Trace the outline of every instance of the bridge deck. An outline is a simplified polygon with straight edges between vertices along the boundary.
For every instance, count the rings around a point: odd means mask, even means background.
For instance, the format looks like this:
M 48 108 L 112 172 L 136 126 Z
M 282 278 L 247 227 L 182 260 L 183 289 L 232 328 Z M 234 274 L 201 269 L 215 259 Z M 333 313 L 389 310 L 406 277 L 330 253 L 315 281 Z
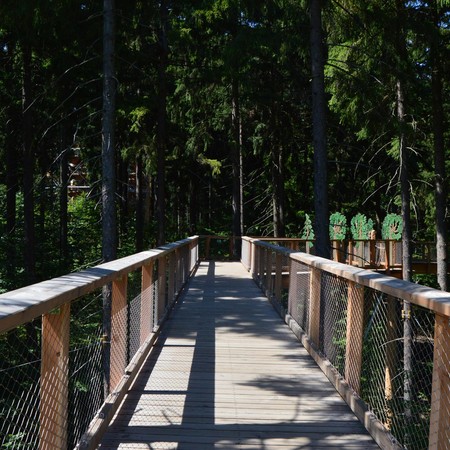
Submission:
M 172 314 L 154 348 L 103 440 L 100 449 L 266 449 L 374 449 L 378 447 L 352 413 L 305 350 L 275 312 L 240 263 L 220 262 L 202 262 L 183 299 Z

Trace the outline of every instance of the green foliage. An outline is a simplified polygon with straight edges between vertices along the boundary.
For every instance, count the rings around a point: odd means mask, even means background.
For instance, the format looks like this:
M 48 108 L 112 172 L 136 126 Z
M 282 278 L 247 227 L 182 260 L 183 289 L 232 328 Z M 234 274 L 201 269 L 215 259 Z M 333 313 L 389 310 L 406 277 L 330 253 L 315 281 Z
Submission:
M 304 239 L 312 241 L 315 238 L 312 222 L 309 215 L 305 213 L 305 221 L 303 229 L 301 238 Z M 308 242 L 307 246 L 311 247 L 313 246 L 312 242 Z
M 359 213 L 351 219 L 351 232 L 353 239 L 369 239 L 369 233 L 373 227 L 373 221 L 367 218 L 364 214 Z
M 94 200 L 83 193 L 75 197 L 70 200 L 68 209 L 69 215 L 69 222 L 68 239 L 71 251 L 71 255 L 73 263 L 73 270 L 80 270 L 85 267 L 94 265 L 101 261 L 101 244 L 100 207 Z
M 343 240 L 346 238 L 347 230 L 347 219 L 341 212 L 336 212 L 330 215 L 329 223 L 330 239 L 333 240 Z
M 382 226 L 382 239 L 393 239 L 397 240 L 401 239 L 402 235 L 402 230 L 403 228 L 401 216 L 397 214 L 391 213 L 384 218 Z

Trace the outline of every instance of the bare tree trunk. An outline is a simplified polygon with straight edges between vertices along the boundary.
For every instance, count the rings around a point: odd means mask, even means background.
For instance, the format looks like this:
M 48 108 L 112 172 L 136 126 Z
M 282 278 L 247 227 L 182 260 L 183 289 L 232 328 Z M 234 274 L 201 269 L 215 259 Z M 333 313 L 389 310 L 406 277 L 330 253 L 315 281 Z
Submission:
M 329 234 L 329 229 L 327 163 L 326 122 L 326 106 L 324 80 L 324 61 L 322 23 L 321 17 L 322 5 L 322 0 L 310 0 L 311 28 L 310 38 L 312 73 L 312 111 L 313 133 L 314 161 L 314 199 L 315 221 L 315 251 L 316 255 L 330 259 L 330 252 L 331 248 Z
M 68 240 L 68 184 L 69 180 L 68 167 L 68 152 L 70 149 L 70 145 L 66 136 L 66 127 L 63 122 L 61 133 L 61 138 L 60 140 L 63 150 L 60 157 L 60 182 L 59 203 L 60 209 L 59 213 L 60 219 L 59 227 L 60 243 L 60 265 L 62 270 L 67 269 L 67 265 L 69 261 Z
M 116 86 L 114 64 L 115 40 L 114 0 L 104 0 L 103 7 L 103 106 L 102 139 L 102 230 L 103 244 L 102 249 L 104 262 L 116 259 L 117 245 L 117 236 L 115 199 L 116 187 L 115 164 L 115 102 Z M 112 286 L 108 285 L 103 288 L 103 335 L 104 349 L 103 360 L 105 395 L 110 392 L 110 354 Z
M 412 281 L 411 232 L 410 205 L 410 192 L 408 166 L 408 148 L 406 144 L 405 96 L 404 89 L 404 75 L 407 58 L 405 43 L 405 36 L 403 31 L 404 17 L 404 7 L 403 0 L 396 0 L 397 16 L 397 40 L 396 45 L 397 55 L 399 62 L 397 66 L 397 81 L 396 85 L 397 117 L 399 132 L 400 178 L 401 202 L 401 213 L 403 225 L 402 240 L 402 275 L 404 280 Z M 409 427 L 412 417 L 411 405 L 412 397 L 412 338 L 411 315 L 411 304 L 405 300 L 403 303 L 403 356 L 404 372 L 403 377 L 405 430 L 404 441 L 407 448 L 411 437 Z
M 445 148 L 444 141 L 444 116 L 442 90 L 443 92 L 442 79 L 441 59 L 439 49 L 440 42 L 439 19 L 438 5 L 431 5 L 434 25 L 433 35 L 431 45 L 432 91 L 433 124 L 434 144 L 435 184 L 436 217 L 436 240 L 437 262 L 437 280 L 442 291 L 447 291 L 448 280 L 447 271 L 447 250 L 446 237 L 447 233 L 446 216 L 446 202 L 447 198 L 446 191 Z
M 144 199 L 145 191 L 144 184 L 145 180 L 143 172 L 142 156 L 137 156 L 135 169 L 136 175 L 136 241 L 135 245 L 137 253 L 144 249 Z
M 31 73 L 32 53 L 31 46 L 25 42 L 23 50 L 23 78 L 22 101 L 23 139 L 23 155 L 24 161 L 23 165 L 24 207 L 24 265 L 27 284 L 33 284 L 36 280 L 36 252 L 35 225 L 34 208 L 35 204 L 34 199 L 34 176 L 35 156 L 32 141 L 32 100 L 31 95 L 32 77 Z
M 160 5 L 160 16 L 159 45 L 160 55 L 158 65 L 158 112 L 157 135 L 157 171 L 156 204 L 157 234 L 157 245 L 163 245 L 166 239 L 165 234 L 165 163 L 167 146 L 166 127 L 167 116 L 166 115 L 167 91 L 167 84 L 166 73 L 168 61 L 168 45 L 167 38 L 168 16 L 168 6 L 166 0 L 161 0 Z
M 237 78 L 233 78 L 232 83 L 232 131 L 233 135 L 231 152 L 232 172 L 232 232 L 236 239 L 234 249 L 234 257 L 239 257 L 241 249 L 241 237 L 243 233 L 242 202 L 242 176 L 241 133 L 239 95 L 239 86 Z
M 17 207 L 16 196 L 18 188 L 17 183 L 17 179 L 18 175 L 17 170 L 17 150 L 14 145 L 12 137 L 11 138 L 12 130 L 7 134 L 6 153 L 6 223 L 7 245 L 7 265 L 6 270 L 8 281 L 9 283 L 14 279 L 16 271 L 16 248 L 14 239 L 16 224 L 16 211 Z

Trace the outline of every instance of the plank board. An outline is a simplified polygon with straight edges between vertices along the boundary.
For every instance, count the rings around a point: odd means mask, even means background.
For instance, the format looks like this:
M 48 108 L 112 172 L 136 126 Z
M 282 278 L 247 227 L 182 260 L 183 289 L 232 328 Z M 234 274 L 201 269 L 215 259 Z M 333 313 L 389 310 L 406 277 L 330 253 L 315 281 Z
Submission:
M 202 262 L 183 297 L 172 313 L 152 351 L 102 441 L 100 448 L 104 450 L 123 449 L 182 449 L 191 450 L 213 449 L 272 450 L 337 448 L 342 449 L 377 449 L 378 447 L 289 329 L 276 313 L 240 263 L 226 262 Z

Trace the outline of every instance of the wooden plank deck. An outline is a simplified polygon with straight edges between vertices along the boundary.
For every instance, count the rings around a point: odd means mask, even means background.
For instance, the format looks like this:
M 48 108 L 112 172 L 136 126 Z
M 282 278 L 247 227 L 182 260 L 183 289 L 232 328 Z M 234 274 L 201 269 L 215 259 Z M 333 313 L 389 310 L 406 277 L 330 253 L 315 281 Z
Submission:
M 278 316 L 240 263 L 228 262 L 202 262 L 182 300 L 176 307 L 137 379 L 102 441 L 100 449 L 168 449 L 191 450 L 214 449 L 262 449 L 266 450 L 313 449 L 378 449 L 378 447 L 289 329 Z

